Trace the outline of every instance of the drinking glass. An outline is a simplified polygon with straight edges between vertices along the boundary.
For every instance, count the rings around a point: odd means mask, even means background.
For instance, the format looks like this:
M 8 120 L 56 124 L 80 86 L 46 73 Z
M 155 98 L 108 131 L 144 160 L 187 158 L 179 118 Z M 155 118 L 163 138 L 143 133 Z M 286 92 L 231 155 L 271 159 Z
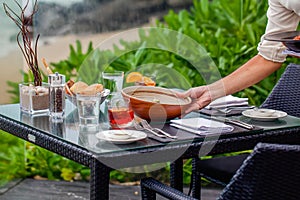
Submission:
M 121 91 L 123 86 L 124 72 L 122 71 L 117 71 L 113 72 L 102 72 L 102 77 L 104 82 L 103 83 L 105 88 L 111 90 L 109 91 L 113 94 L 117 93 Z
M 111 95 L 111 96 L 108 101 L 108 116 L 110 124 L 113 129 L 119 129 L 128 127 L 132 126 L 132 124 L 134 117 L 134 113 L 130 105 L 130 103 L 129 99 L 125 99 L 120 95 Z
M 94 126 L 94 127 L 98 126 L 99 122 L 100 106 L 101 95 L 99 92 L 98 94 L 92 95 L 80 94 L 76 94 L 77 102 L 78 113 L 79 117 L 79 121 L 80 125 L 85 126 Z

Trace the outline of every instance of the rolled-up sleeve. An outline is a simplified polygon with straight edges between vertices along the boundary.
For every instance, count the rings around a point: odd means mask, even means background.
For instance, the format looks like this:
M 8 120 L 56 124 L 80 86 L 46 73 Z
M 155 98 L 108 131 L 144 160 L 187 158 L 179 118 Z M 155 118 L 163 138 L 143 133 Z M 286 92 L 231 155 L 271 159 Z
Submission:
M 300 0 L 269 0 L 269 7 L 267 12 L 268 22 L 266 28 L 265 34 L 262 36 L 257 48 L 260 55 L 264 57 L 265 59 L 270 60 L 274 62 L 284 62 L 286 58 L 286 55 L 281 53 L 287 48 L 280 42 L 268 41 L 263 38 L 267 35 L 271 34 L 290 31 L 295 31 L 298 26 L 300 18 Z

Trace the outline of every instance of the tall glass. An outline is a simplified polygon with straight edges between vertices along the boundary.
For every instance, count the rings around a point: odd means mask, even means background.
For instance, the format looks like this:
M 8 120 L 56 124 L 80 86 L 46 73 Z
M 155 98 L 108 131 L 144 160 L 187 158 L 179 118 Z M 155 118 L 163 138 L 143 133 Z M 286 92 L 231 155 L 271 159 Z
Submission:
M 100 93 L 98 93 L 94 95 L 90 95 L 78 94 L 76 95 L 79 118 L 80 125 L 84 126 L 97 127 L 99 122 L 100 106 L 100 101 L 101 97 Z
M 121 92 L 123 85 L 124 76 L 124 72 L 122 71 L 117 71 L 113 72 L 102 72 L 103 84 L 105 88 L 110 90 L 111 94 L 115 94 Z

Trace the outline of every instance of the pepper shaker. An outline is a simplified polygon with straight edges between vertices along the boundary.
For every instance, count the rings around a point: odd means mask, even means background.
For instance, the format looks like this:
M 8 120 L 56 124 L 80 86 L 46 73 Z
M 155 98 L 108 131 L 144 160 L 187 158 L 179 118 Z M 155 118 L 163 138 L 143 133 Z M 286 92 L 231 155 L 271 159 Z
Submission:
M 51 133 L 54 135 L 58 136 L 62 138 L 64 138 L 65 132 L 65 124 L 63 119 L 60 120 L 54 119 L 51 117 L 49 119 L 49 124 L 50 124 L 49 128 Z
M 51 115 L 52 119 L 63 119 L 63 117 L 65 109 L 65 93 L 64 89 L 65 85 L 65 76 L 60 74 L 57 72 L 53 74 L 50 74 L 48 77 L 48 82 L 50 86 L 49 92 L 50 96 L 50 104 L 49 108 L 50 112 L 50 117 Z

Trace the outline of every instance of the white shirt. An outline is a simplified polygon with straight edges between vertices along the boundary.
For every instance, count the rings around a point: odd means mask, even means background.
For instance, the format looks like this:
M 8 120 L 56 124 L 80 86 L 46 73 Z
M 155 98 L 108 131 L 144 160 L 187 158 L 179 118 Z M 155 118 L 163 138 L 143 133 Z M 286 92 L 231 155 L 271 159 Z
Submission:
M 261 37 L 261 40 L 258 46 L 258 50 L 260 55 L 264 57 L 265 59 L 270 60 L 276 62 L 284 62 L 286 58 L 286 55 L 282 54 L 282 51 L 286 49 L 281 42 L 277 42 L 264 40 L 265 35 L 270 34 L 291 31 L 295 31 L 299 25 L 300 17 L 300 0 L 269 0 L 269 7 L 267 12 L 268 22 L 266 28 L 265 34 Z

